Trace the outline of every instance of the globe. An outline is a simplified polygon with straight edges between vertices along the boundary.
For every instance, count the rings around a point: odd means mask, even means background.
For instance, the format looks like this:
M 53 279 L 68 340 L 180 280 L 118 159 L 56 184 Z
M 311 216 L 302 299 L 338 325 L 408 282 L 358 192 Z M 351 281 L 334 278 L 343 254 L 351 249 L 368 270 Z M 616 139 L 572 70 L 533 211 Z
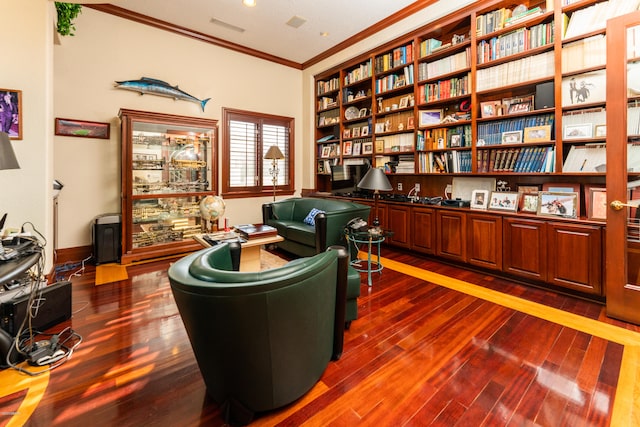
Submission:
M 209 195 L 202 199 L 199 206 L 200 208 L 201 215 L 204 220 L 216 220 L 224 214 L 225 210 L 225 204 L 223 199 L 219 196 L 213 196 Z

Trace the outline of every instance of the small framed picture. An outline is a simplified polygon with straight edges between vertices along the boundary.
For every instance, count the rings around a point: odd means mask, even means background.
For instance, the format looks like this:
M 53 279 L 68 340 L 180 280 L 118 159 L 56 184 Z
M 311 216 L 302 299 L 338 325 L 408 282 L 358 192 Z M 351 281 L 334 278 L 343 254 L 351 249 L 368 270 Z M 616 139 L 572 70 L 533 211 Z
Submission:
M 384 140 L 376 139 L 375 144 L 375 153 L 383 153 L 384 151 Z
M 545 142 L 550 141 L 551 137 L 551 125 L 543 125 L 545 126 L 524 127 L 524 143 L 533 142 Z
M 368 136 L 369 134 L 369 128 L 368 126 L 364 126 L 361 128 L 360 135 L 361 136 Z
M 576 218 L 577 216 L 577 207 L 579 204 L 579 194 L 574 192 L 559 192 L 543 191 L 539 193 L 537 214 L 541 216 Z
M 357 117 L 362 118 L 367 117 L 368 113 L 368 109 L 365 107 L 366 108 L 361 108 L 359 111 L 359 116 Z
M 595 125 L 595 137 L 599 138 L 603 138 L 606 137 L 606 133 L 607 133 L 606 125 L 602 124 L 600 125 Z
M 489 190 L 473 190 L 472 193 L 470 208 L 480 210 L 487 210 L 489 199 Z
M 360 137 L 360 128 L 353 128 L 352 131 L 352 138 L 353 136 L 355 138 Z
M 351 129 L 349 128 L 345 128 L 343 131 L 343 138 L 350 138 L 351 136 Z
M 587 217 L 591 220 L 606 220 L 607 208 L 607 201 L 606 188 L 589 187 L 586 200 Z
M 330 155 L 330 146 L 326 145 L 322 147 L 321 157 L 324 158 L 328 158 Z
M 576 193 L 578 196 L 578 201 L 580 200 L 581 190 L 580 184 L 576 183 L 544 183 L 542 190 L 547 192 L 566 193 Z M 580 208 L 579 203 L 575 207 L 576 213 L 576 217 L 580 217 Z
M 4 89 L 0 89 L 0 131 L 7 133 L 10 139 L 17 140 L 23 139 L 22 128 L 23 119 L 22 114 L 22 90 Z
M 55 120 L 55 135 L 92 138 L 109 139 L 110 135 L 110 123 L 96 122 L 71 119 L 57 118 Z
M 523 103 L 518 103 L 510 104 L 508 110 L 507 114 L 515 114 L 519 113 L 528 112 L 530 111 L 531 105 L 529 102 L 521 102 Z
M 385 131 L 385 124 L 383 123 L 376 123 L 375 126 L 375 133 L 377 134 L 386 132 Z
M 521 198 L 520 205 L 520 210 L 523 212 L 537 213 L 538 199 L 538 192 L 533 193 L 522 193 Z
M 481 117 L 484 118 L 493 117 L 497 115 L 496 106 L 496 101 L 488 101 L 484 102 L 481 102 Z
M 491 194 L 488 206 L 488 210 L 497 210 L 504 211 L 517 212 L 518 206 L 518 192 L 500 192 L 492 191 Z
M 520 130 L 518 131 L 514 131 L 502 132 L 501 143 L 504 144 L 511 144 L 522 143 L 523 132 L 524 131 Z
M 431 125 L 440 124 L 442 117 L 442 110 L 419 110 L 419 126 L 427 126 Z
M 368 154 L 372 154 L 373 152 L 373 143 L 371 142 L 364 142 L 362 145 L 362 154 L 366 155 Z
M 401 98 L 400 99 L 399 104 L 399 108 L 404 108 L 408 107 L 409 101 L 409 96 L 405 96 Z
M 564 126 L 563 138 L 567 140 L 572 139 L 584 139 L 593 137 L 593 127 L 591 123 L 582 124 L 568 125 Z
M 361 142 L 354 142 L 352 148 L 352 155 L 357 156 L 361 154 Z
M 352 153 L 352 143 L 351 141 L 347 141 L 344 143 L 343 150 L 343 154 L 346 155 L 351 155 Z
M 450 146 L 453 147 L 461 147 L 461 135 L 457 134 L 453 134 L 455 135 L 451 135 L 451 139 Z
M 414 116 L 409 116 L 407 120 L 407 129 L 415 129 L 415 120 Z

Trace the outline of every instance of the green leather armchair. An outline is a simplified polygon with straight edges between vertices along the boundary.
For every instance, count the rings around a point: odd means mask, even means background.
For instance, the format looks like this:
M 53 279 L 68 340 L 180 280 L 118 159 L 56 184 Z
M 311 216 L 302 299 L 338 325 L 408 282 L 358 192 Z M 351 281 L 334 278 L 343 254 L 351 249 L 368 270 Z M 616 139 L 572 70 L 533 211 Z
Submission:
M 302 396 L 316 384 L 331 359 L 337 359 L 341 356 L 343 343 L 348 255 L 344 248 L 333 248 L 312 257 L 296 259 L 282 267 L 258 272 L 246 272 L 231 271 L 231 249 L 229 244 L 221 244 L 184 257 L 172 265 L 168 271 L 171 288 L 209 395 L 221 404 L 226 422 L 245 424 L 251 421 L 255 412 L 271 410 L 288 404 Z

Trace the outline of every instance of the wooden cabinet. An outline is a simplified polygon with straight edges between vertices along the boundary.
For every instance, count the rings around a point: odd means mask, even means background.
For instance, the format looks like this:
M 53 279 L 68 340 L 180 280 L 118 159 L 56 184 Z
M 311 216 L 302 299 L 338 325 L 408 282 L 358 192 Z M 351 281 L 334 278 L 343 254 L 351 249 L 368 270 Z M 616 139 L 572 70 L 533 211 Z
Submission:
M 546 222 L 540 220 L 505 217 L 503 220 L 503 272 L 535 281 L 547 281 L 547 252 L 548 246 L 547 241 Z
M 431 208 L 413 207 L 411 211 L 410 233 L 411 239 L 411 249 L 427 254 L 435 254 L 436 250 L 436 218 L 435 209 Z
M 389 205 L 387 208 L 387 226 L 385 227 L 394 233 L 388 239 L 389 243 L 399 247 L 408 248 L 410 247 L 410 206 Z
M 547 281 L 552 284 L 591 294 L 602 295 L 602 227 L 558 222 L 552 222 L 547 225 L 548 233 L 548 274 Z
M 439 210 L 436 215 L 437 225 L 437 237 L 436 254 L 442 257 L 461 262 L 467 262 L 466 247 L 466 222 L 467 216 L 465 212 L 448 210 Z
M 217 121 L 213 120 L 122 109 L 120 113 L 121 122 L 122 154 L 122 252 L 121 263 L 126 264 L 135 261 L 188 252 L 202 247 L 191 238 L 202 231 L 200 202 L 204 196 L 215 194 L 216 171 Z
M 503 247 L 502 236 L 502 217 L 498 215 L 472 213 L 467 214 L 467 251 L 469 264 L 495 270 L 502 270 L 502 251 Z

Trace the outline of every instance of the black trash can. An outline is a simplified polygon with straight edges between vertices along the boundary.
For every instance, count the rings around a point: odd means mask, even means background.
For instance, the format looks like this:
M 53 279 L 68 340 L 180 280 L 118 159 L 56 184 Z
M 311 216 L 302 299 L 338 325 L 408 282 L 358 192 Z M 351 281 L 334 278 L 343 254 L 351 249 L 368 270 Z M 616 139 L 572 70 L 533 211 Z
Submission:
M 121 218 L 120 214 L 104 214 L 96 217 L 93 222 L 92 233 L 93 254 L 96 265 L 104 263 L 119 262 L 121 255 Z

